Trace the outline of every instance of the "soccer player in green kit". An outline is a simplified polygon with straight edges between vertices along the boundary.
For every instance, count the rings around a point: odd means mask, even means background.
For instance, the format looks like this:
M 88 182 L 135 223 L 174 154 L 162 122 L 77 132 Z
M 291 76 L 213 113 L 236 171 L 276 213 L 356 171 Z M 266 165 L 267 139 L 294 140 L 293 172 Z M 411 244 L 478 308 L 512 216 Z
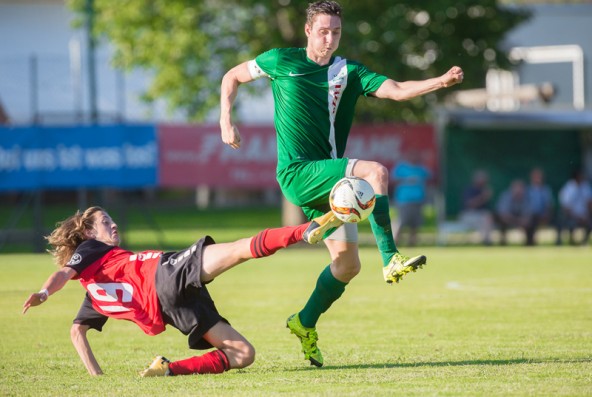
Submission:
M 239 85 L 263 77 L 270 78 L 275 105 L 274 117 L 278 150 L 277 179 L 286 198 L 303 209 L 306 216 L 313 221 L 303 238 L 310 243 L 315 243 L 334 230 L 324 241 L 329 250 L 332 261 L 320 274 L 315 288 L 303 309 L 287 319 L 287 326 L 300 340 L 305 358 L 318 367 L 323 366 L 323 358 L 317 342 L 316 324 L 319 318 L 343 293 L 347 284 L 359 273 L 361 265 L 358 253 L 357 228 L 356 224 L 343 224 L 328 210 L 328 196 L 333 185 L 344 176 L 354 176 L 366 179 L 377 193 L 376 204 L 370 222 L 383 262 L 383 272 L 386 283 L 397 282 L 407 273 L 418 269 L 426 263 L 426 257 L 422 255 L 410 258 L 399 253 L 393 238 L 389 213 L 388 186 L 388 170 L 381 164 L 371 161 L 343 158 L 357 100 L 362 95 L 397 101 L 403 101 L 462 82 L 463 70 L 455 66 L 442 76 L 421 81 L 398 82 L 371 71 L 361 64 L 335 55 L 341 36 L 341 7 L 337 2 L 321 0 L 308 5 L 305 29 L 307 48 L 278 48 L 266 52 L 249 61 L 239 64 L 226 73 L 221 83 L 221 108 L 220 125 L 222 141 L 236 149 L 240 147 L 241 137 L 231 118 L 231 113 Z

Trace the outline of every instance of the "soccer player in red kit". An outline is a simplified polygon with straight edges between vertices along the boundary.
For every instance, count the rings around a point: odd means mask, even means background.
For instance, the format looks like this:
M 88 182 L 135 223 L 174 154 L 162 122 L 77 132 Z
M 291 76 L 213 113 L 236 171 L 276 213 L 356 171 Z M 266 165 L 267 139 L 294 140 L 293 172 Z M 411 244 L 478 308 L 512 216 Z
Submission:
M 193 349 L 216 349 L 202 355 L 172 362 L 161 356 L 156 357 L 150 366 L 139 374 L 143 376 L 154 376 L 213 373 L 220 373 L 230 369 L 247 367 L 254 361 L 255 351 L 252 345 L 219 314 L 206 287 L 218 275 L 247 260 L 271 255 L 278 250 L 302 240 L 302 235 L 309 224 L 264 230 L 252 237 L 218 245 L 210 236 L 205 236 L 187 249 L 178 252 L 146 251 L 135 253 L 119 248 L 120 240 L 117 226 L 106 211 L 99 207 L 90 207 L 82 213 L 78 212 L 60 223 L 46 239 L 53 248 L 50 252 L 60 268 L 48 278 L 39 292 L 31 294 L 23 306 L 23 314 L 32 306 L 40 305 L 72 279 L 78 279 L 88 293 L 71 328 L 71 340 L 90 375 L 101 375 L 102 371 L 93 353 L 86 335 L 90 328 L 100 331 L 109 317 L 134 321 L 147 335 L 157 335 L 165 330 L 166 324 L 175 327 L 188 337 L 189 347 Z

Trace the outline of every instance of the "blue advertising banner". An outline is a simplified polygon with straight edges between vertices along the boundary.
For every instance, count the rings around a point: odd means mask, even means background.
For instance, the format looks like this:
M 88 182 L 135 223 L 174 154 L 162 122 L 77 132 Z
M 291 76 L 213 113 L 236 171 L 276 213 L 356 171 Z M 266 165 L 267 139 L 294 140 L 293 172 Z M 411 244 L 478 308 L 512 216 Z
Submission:
M 152 125 L 115 125 L 111 126 L 37 127 L 0 127 L 0 191 L 19 190 L 114 187 L 119 188 L 135 188 L 153 186 L 157 184 L 158 150 L 156 128 Z

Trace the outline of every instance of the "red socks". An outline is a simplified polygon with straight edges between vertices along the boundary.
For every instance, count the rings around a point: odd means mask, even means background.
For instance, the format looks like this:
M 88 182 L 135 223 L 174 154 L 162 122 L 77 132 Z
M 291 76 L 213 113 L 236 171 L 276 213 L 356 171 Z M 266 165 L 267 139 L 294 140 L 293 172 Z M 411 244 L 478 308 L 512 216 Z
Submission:
M 226 354 L 220 350 L 215 350 L 200 356 L 196 356 L 186 359 L 169 363 L 169 370 L 174 375 L 203 374 L 215 374 L 223 372 L 230 369 L 230 365 Z
M 271 255 L 280 249 L 286 247 L 302 240 L 302 235 L 311 222 L 296 226 L 288 226 L 279 228 L 267 229 L 263 230 L 253 237 L 250 248 L 253 258 L 259 258 Z

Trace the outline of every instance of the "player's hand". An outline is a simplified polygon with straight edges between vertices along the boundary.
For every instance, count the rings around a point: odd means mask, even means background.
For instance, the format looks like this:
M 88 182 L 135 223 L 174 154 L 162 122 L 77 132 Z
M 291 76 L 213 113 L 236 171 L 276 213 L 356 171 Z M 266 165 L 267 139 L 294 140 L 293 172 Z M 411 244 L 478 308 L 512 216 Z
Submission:
M 462 82 L 464 77 L 464 73 L 462 69 L 458 66 L 454 66 L 446 73 L 440 78 L 444 87 L 450 87 L 454 85 L 458 84 Z
M 238 149 L 241 143 L 241 139 L 240 134 L 237 127 L 233 124 L 229 124 L 228 126 L 221 126 L 221 136 L 224 143 L 230 146 L 234 149 Z
M 44 293 L 34 293 L 29 296 L 29 297 L 25 302 L 23 306 L 23 312 L 21 313 L 25 314 L 30 307 L 33 306 L 37 306 L 41 304 L 47 300 L 47 295 Z

